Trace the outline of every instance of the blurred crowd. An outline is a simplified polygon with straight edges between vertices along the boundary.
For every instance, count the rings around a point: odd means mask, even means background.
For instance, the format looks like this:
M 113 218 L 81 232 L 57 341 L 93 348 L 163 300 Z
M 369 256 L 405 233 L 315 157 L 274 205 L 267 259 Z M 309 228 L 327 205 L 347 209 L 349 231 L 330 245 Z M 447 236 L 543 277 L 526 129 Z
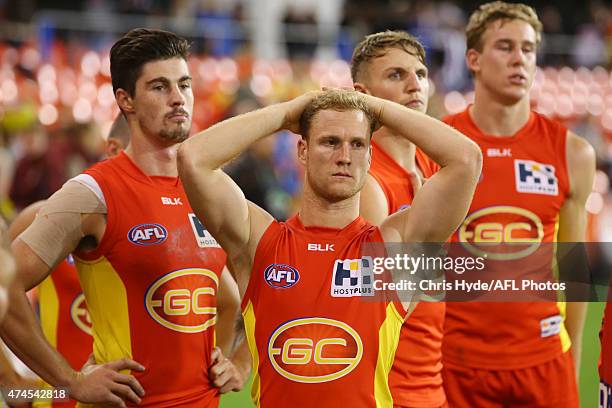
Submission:
M 193 41 L 194 54 L 190 62 L 196 100 L 193 118 L 193 132 L 201 130 L 224 118 L 325 86 L 351 86 L 348 61 L 355 43 L 363 34 L 388 28 L 405 29 L 418 36 L 427 47 L 431 85 L 430 114 L 437 117 L 464 109 L 473 97 L 464 61 L 465 47 L 463 33 L 467 14 L 477 6 L 477 2 L 425 1 L 316 1 L 290 2 L 277 9 L 281 39 L 278 52 L 260 51 L 249 33 L 254 24 L 262 30 L 267 24 L 253 20 L 257 6 L 264 11 L 283 0 L 254 1 L 170 0 L 76 0 L 62 2 L 62 9 L 94 13 L 97 19 L 106 13 L 161 18 L 148 23 L 175 30 L 172 21 Z M 40 11 L 58 7 L 53 1 L 0 0 L 0 21 L 27 28 L 14 35 L 0 28 L 0 145 L 0 214 L 10 220 L 20 208 L 47 197 L 65 181 L 104 156 L 104 140 L 118 112 L 110 82 L 108 51 L 117 33 L 126 30 L 119 24 L 106 33 L 62 26 L 62 18 Z M 535 109 L 561 120 L 592 143 L 597 150 L 599 171 L 588 209 L 592 216 L 591 240 L 612 241 L 612 228 L 597 228 L 598 224 L 612 226 L 612 220 L 596 220 L 609 206 L 609 182 L 612 159 L 612 7 L 599 3 L 574 4 L 537 2 L 536 6 L 544 24 L 545 35 L 532 97 Z M 282 220 L 292 214 L 299 197 L 302 173 L 295 159 L 296 135 L 279 135 L 255 146 L 227 169 L 251 199 Z

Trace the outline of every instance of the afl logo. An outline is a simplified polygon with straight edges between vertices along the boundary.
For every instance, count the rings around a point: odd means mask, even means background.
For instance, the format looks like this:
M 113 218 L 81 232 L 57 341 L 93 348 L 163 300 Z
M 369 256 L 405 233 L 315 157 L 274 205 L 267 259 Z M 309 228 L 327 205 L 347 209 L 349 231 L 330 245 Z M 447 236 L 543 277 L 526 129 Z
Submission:
M 88 335 L 92 335 L 92 325 L 85 298 L 84 294 L 80 293 L 73 301 L 70 308 L 70 313 L 72 320 L 76 326 Z
M 484 256 L 493 260 L 513 260 L 525 257 L 536 251 L 544 236 L 543 225 L 538 216 L 531 211 L 521 208 L 509 206 L 497 206 L 481 209 L 468 216 L 459 229 L 458 238 L 462 245 L 472 253 L 478 256 Z
M 216 309 L 216 292 L 218 285 L 218 277 L 214 272 L 204 269 L 191 268 L 175 271 L 162 276 L 149 287 L 145 295 L 145 304 L 147 312 L 159 324 L 169 329 L 184 333 L 196 333 L 204 331 L 215 323 Z
M 293 267 L 289 265 L 281 264 L 271 264 L 266 268 L 264 272 L 264 276 L 266 283 L 270 286 L 274 288 L 289 288 L 295 285 L 299 280 L 300 276 L 298 271 Z
M 285 323 L 276 329 L 269 339 L 268 350 L 268 357 L 275 370 L 282 376 L 293 381 L 303 383 L 320 383 L 336 380 L 350 373 L 359 363 L 363 354 L 363 344 L 358 333 L 346 323 L 332 319 L 315 317 L 293 320 Z
M 128 231 L 128 240 L 137 245 L 146 246 L 160 244 L 166 240 L 168 234 L 166 228 L 159 224 L 142 224 L 135 226 Z

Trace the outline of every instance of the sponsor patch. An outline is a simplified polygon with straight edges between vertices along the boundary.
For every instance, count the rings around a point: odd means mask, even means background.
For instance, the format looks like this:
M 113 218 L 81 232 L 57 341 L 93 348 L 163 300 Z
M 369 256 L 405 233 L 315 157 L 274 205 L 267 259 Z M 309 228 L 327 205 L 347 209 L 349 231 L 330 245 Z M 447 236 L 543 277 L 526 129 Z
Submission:
M 221 247 L 213 236 L 206 229 L 203 223 L 199 220 L 195 214 L 192 213 L 188 214 L 190 223 L 196 239 L 197 243 L 200 248 L 221 248 Z
M 150 223 L 136 225 L 130 229 L 127 235 L 129 241 L 137 245 L 145 246 L 162 244 L 166 240 L 168 233 L 165 227 L 160 224 Z
M 371 257 L 364 257 L 360 259 L 336 260 L 333 269 L 330 293 L 332 297 L 346 297 L 369 296 L 373 296 L 373 263 Z
M 276 289 L 283 289 L 292 287 L 299 281 L 300 275 L 296 268 L 289 265 L 281 264 L 270 264 L 264 271 L 264 279 L 268 285 Z
M 554 196 L 558 195 L 558 180 L 555 174 L 555 166 L 548 164 L 544 164 L 528 160 L 515 160 L 515 170 L 516 190 L 522 193 L 526 193 L 550 195 Z
M 544 319 L 540 321 L 541 331 L 541 337 L 543 338 L 552 336 L 560 333 L 561 330 L 562 318 L 560 315 L 555 315 Z

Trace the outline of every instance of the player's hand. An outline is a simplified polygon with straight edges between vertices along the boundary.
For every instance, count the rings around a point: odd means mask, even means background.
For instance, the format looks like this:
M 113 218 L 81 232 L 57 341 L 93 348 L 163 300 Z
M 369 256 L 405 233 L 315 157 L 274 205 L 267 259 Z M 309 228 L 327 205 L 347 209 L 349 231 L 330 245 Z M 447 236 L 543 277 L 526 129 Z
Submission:
M 300 134 L 300 126 L 299 124 L 300 118 L 305 108 L 311 101 L 322 93 L 322 91 L 310 91 L 291 100 L 284 103 L 285 108 L 286 110 L 283 125 L 282 127 L 296 134 Z
M 237 367 L 232 360 L 225 357 L 219 347 L 216 347 L 212 353 L 212 363 L 209 372 L 209 378 L 214 385 L 219 388 L 219 392 L 222 394 L 232 391 L 240 391 L 244 386 L 247 380 L 249 373 Z
M 135 404 L 139 404 L 144 394 L 144 390 L 138 381 L 132 375 L 122 374 L 118 371 L 125 370 L 144 371 L 144 367 L 135 361 L 128 359 L 117 360 L 104 364 L 95 364 L 90 355 L 90 358 L 79 373 L 78 371 L 69 387 L 69 391 L 72 398 L 85 403 L 102 403 L 120 407 L 126 407 L 126 401 Z

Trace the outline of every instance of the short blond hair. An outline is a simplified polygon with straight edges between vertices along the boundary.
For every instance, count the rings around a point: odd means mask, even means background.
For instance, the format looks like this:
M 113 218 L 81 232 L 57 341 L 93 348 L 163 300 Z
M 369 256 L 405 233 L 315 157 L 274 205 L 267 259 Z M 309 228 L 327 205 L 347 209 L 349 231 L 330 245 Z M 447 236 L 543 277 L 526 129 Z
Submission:
M 351 75 L 354 82 L 357 81 L 363 70 L 363 66 L 369 63 L 374 59 L 383 56 L 391 48 L 397 48 L 417 57 L 424 65 L 426 56 L 424 47 L 417 38 L 404 31 L 392 31 L 389 30 L 368 35 L 358 43 L 353 52 L 351 63 Z
M 474 49 L 480 52 L 483 46 L 482 39 L 484 33 L 491 23 L 500 20 L 506 21 L 513 20 L 521 20 L 531 25 L 536 33 L 536 45 L 541 42 L 542 24 L 533 8 L 527 5 L 520 3 L 507 3 L 503 1 L 495 1 L 481 5 L 476 11 L 471 14 L 466 30 L 466 42 L 467 50 Z
M 370 136 L 378 126 L 378 122 L 377 115 L 370 108 L 360 93 L 356 91 L 336 89 L 326 91 L 312 100 L 305 108 L 300 118 L 300 133 L 303 139 L 308 139 L 308 135 L 313 119 L 317 112 L 324 110 L 332 110 L 341 112 L 355 110 L 362 111 L 366 116 L 369 122 L 370 128 Z

